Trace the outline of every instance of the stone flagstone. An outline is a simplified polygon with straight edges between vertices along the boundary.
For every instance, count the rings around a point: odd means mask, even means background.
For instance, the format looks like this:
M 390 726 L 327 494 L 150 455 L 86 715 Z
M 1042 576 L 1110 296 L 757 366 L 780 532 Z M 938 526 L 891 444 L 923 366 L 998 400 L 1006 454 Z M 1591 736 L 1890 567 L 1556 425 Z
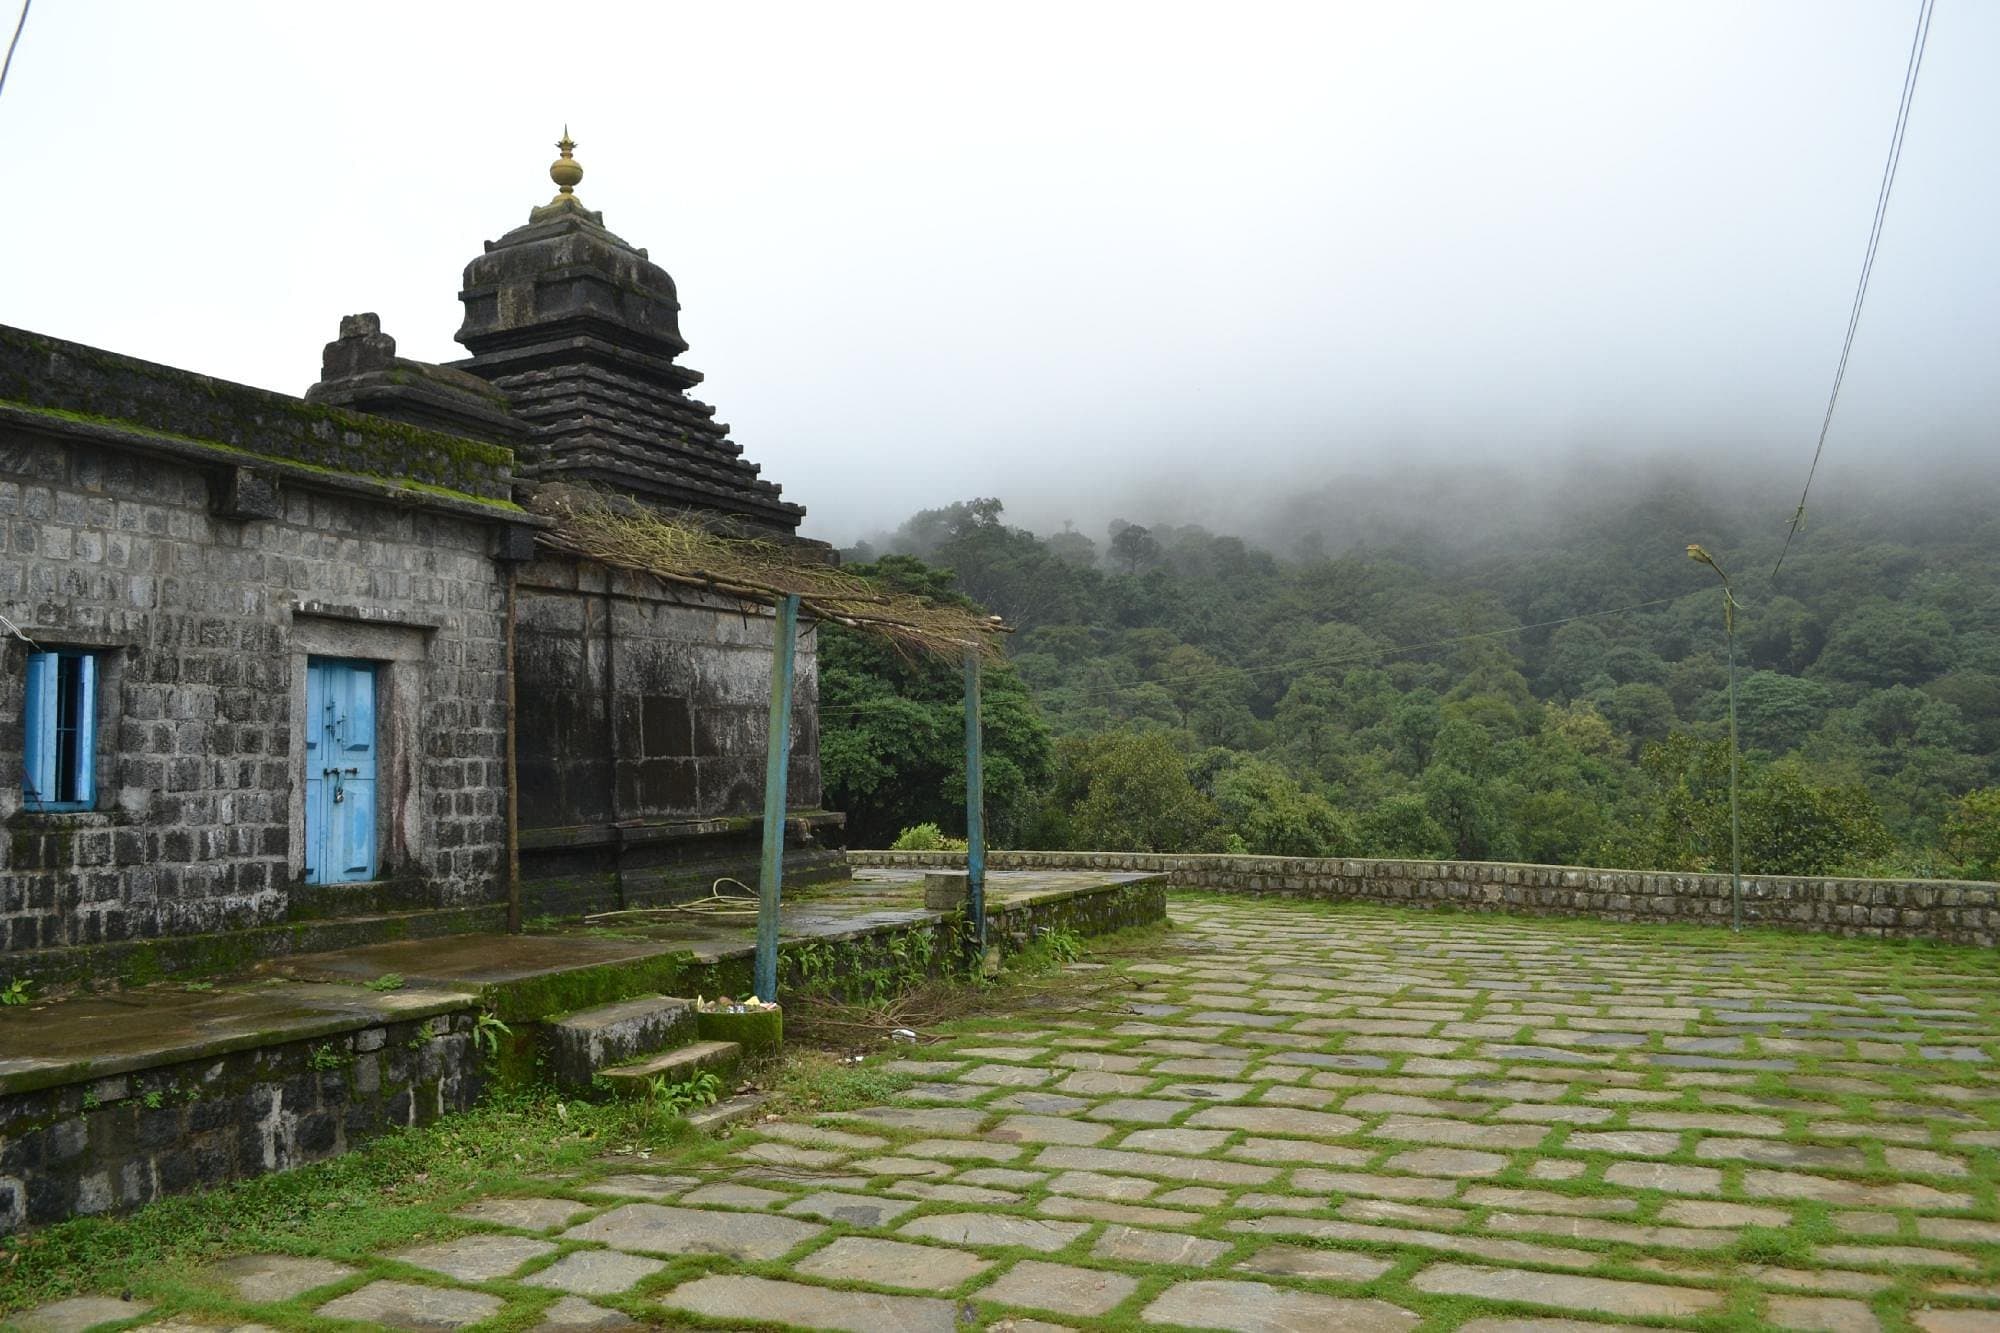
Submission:
M 993 1262 L 961 1251 L 876 1238 L 842 1236 L 793 1266 L 801 1275 L 838 1280 L 849 1280 L 924 1291 L 948 1291 L 993 1267 Z
M 1077 1169 L 1151 1176 L 1208 1184 L 1261 1185 L 1275 1180 L 1279 1172 L 1268 1167 L 1206 1159 L 1189 1159 L 1157 1154 L 1127 1152 L 1105 1149 L 1052 1146 L 1043 1149 L 1033 1162 L 1038 1167 Z
M 207 1275 L 225 1283 L 239 1300 L 253 1304 L 260 1304 L 287 1301 L 311 1289 L 332 1284 L 352 1276 L 357 1270 L 347 1265 L 324 1259 L 283 1255 L 249 1255 L 229 1258 L 210 1265 L 205 1271 Z
M 634 1203 L 616 1209 L 562 1233 L 563 1239 L 596 1241 L 622 1249 L 675 1256 L 689 1252 L 723 1254 L 742 1259 L 762 1260 L 775 1259 L 826 1230 L 822 1225 L 771 1215 L 709 1211 Z
M 112 1297 L 80 1296 L 52 1303 L 10 1317 L 11 1323 L 23 1333 L 79 1333 L 99 1323 L 128 1320 L 141 1316 L 152 1308 L 151 1302 L 124 1300 Z
M 1138 1288 L 1137 1279 L 1120 1273 L 1023 1259 L 1001 1277 L 978 1292 L 977 1299 L 1077 1316 L 1097 1316 L 1110 1311 Z
M 1083 1234 L 1089 1228 L 1079 1223 L 1033 1219 L 998 1214 L 948 1213 L 921 1217 L 899 1227 L 899 1234 L 952 1243 L 1001 1247 L 1016 1246 L 1046 1252 L 1062 1249 Z
M 558 1198 L 524 1197 L 495 1197 L 476 1201 L 454 1213 L 454 1217 L 524 1230 L 547 1231 L 562 1225 L 578 1215 L 599 1206 Z
M 1809 1333 L 1879 1333 L 1883 1326 L 1869 1305 L 1861 1301 L 1834 1297 L 1773 1296 L 1768 1300 L 1766 1314 L 1770 1322 L 1784 1329 L 1805 1330 Z
M 812 1194 L 787 1205 L 782 1211 L 789 1214 L 817 1217 L 854 1226 L 874 1228 L 883 1226 L 913 1209 L 916 1204 L 891 1201 L 884 1198 L 828 1191 Z
M 553 1253 L 557 1247 L 550 1242 L 514 1236 L 486 1234 L 471 1236 L 396 1253 L 389 1256 L 401 1262 L 433 1270 L 462 1281 L 487 1281 L 511 1274 L 529 1261 Z
M 1224 1243 L 1170 1232 L 1119 1225 L 1107 1227 L 1093 1247 L 1092 1254 L 1098 1258 L 1137 1263 L 1196 1267 L 1207 1266 L 1231 1251 L 1232 1247 Z
M 593 1304 L 577 1296 L 565 1296 L 544 1309 L 541 1323 L 534 1326 L 533 1333 L 546 1333 L 551 1330 L 578 1328 L 605 1330 L 636 1330 L 644 1327 L 621 1312 Z
M 319 1306 L 317 1313 L 326 1318 L 353 1320 L 388 1328 L 416 1330 L 454 1329 L 492 1317 L 505 1306 L 499 1297 L 484 1293 L 385 1280 L 377 1281 Z
M 1269 1245 L 1234 1266 L 1237 1270 L 1274 1275 L 1359 1282 L 1369 1281 L 1395 1267 L 1390 1261 L 1368 1255 L 1344 1251 L 1285 1245 Z
M 1403 1333 L 1420 1322 L 1415 1314 L 1385 1301 L 1352 1299 L 1246 1281 L 1211 1280 L 1176 1283 L 1145 1307 L 1140 1318 L 1149 1323 L 1229 1330 L 1233 1333 L 1307 1333 L 1318 1330 L 1341 1330 L 1345 1333 Z
M 1592 1277 L 1476 1267 L 1444 1262 L 1421 1270 L 1410 1281 L 1415 1289 L 1427 1292 L 1642 1317 L 1688 1318 L 1723 1307 L 1727 1297 L 1718 1291 Z
M 1117 1131 L 1112 1126 L 1083 1123 L 1066 1117 L 1026 1114 L 1010 1116 L 988 1132 L 988 1137 L 1008 1143 L 1060 1144 L 1084 1146 L 1094 1145 Z
M 552 1265 L 523 1279 L 529 1285 L 546 1287 L 577 1295 L 609 1295 L 623 1292 L 668 1266 L 664 1261 L 625 1254 L 619 1251 L 583 1249 L 570 1252 Z
M 940 1299 L 847 1291 L 745 1275 L 709 1275 L 681 1285 L 659 1298 L 665 1307 L 718 1320 L 766 1321 L 845 1333 L 957 1333 L 956 1308 L 952 1302 Z
M 1620 1324 L 1616 1325 L 1559 1318 L 1527 1317 L 1485 1317 L 1471 1320 L 1459 1326 L 1455 1333 L 1643 1333 L 1643 1326 Z

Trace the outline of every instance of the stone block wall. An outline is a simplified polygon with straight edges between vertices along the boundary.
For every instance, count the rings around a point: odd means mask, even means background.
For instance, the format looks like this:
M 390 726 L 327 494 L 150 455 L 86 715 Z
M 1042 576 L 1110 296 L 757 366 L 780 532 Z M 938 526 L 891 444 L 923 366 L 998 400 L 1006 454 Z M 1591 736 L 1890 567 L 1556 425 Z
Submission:
M 768 718 L 773 619 L 770 614 L 589 563 L 551 557 L 522 569 L 517 596 L 523 827 L 527 828 L 711 818 L 761 810 Z M 793 708 L 789 806 L 809 809 L 819 805 L 816 635 L 808 625 L 800 631 Z
M 764 783 L 774 620 L 770 613 L 586 562 L 551 556 L 522 569 L 517 590 L 517 646 L 524 895 L 557 911 L 705 893 L 718 875 L 752 876 L 757 858 Z M 845 866 L 816 844 L 839 827 L 837 819 L 814 817 L 819 801 L 816 634 L 806 625 L 799 634 L 792 716 L 787 873 L 822 879 Z
M 385 827 L 381 874 L 418 881 L 418 898 L 438 907 L 497 898 L 504 815 L 503 592 L 485 522 L 356 496 L 283 487 L 280 517 L 248 520 L 216 516 L 203 472 L 171 460 L 0 426 L 0 611 L 37 644 L 99 651 L 97 808 L 67 815 L 22 809 L 24 641 L 8 635 L 0 654 L 0 936 L 0 974 L 13 975 L 31 951 L 268 925 L 286 918 L 303 865 L 300 721 L 305 653 L 330 648 L 394 660 L 382 716 L 399 729 L 382 752 L 377 821 Z
M 1495 863 L 1090 852 L 995 851 L 988 854 L 988 868 L 1136 871 L 1164 874 L 1173 886 L 1226 892 L 1273 893 L 1329 900 L 1520 915 L 1727 926 L 1732 918 L 1730 876 Z M 1855 937 L 1932 941 L 1987 947 L 2000 944 L 2000 884 L 1945 881 L 1886 881 L 1828 878 L 1745 876 L 1742 882 L 1742 917 L 1747 925 Z M 961 867 L 964 853 L 857 851 L 848 856 L 856 867 Z
M 158 1198 L 334 1157 L 385 1129 L 425 1124 L 473 1104 L 484 1077 L 473 1039 L 474 1013 L 469 1010 L 418 1021 L 384 1024 L 308 1041 L 297 1041 L 41 1090 L 0 1095 L 0 1233 L 77 1216 L 126 1211 Z

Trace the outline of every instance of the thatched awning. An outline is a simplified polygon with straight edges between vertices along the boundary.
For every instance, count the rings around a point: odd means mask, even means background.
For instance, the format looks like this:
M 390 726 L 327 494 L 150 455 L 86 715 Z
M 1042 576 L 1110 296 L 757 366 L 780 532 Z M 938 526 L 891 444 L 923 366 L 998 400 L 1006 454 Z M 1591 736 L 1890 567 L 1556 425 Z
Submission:
M 958 659 L 970 648 L 988 657 L 998 655 L 997 636 L 1006 626 L 970 608 L 943 604 L 892 589 L 832 565 L 816 562 L 794 547 L 778 541 L 717 533 L 692 516 L 674 517 L 625 500 L 567 487 L 544 487 L 531 508 L 555 522 L 537 540 L 551 549 L 749 604 L 772 606 L 784 595 L 797 595 L 804 614 L 885 638 L 901 649 Z

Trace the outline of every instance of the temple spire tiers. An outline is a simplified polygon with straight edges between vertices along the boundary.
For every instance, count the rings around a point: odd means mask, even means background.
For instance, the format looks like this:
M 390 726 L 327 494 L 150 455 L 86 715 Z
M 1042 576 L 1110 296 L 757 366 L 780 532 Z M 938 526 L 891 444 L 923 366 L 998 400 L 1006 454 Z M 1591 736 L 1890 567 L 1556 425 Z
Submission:
M 805 514 L 748 462 L 710 406 L 686 395 L 704 377 L 676 361 L 688 348 L 680 333 L 678 291 L 668 272 L 603 226 L 602 214 L 584 207 L 574 191 L 584 173 L 566 128 L 549 173 L 559 192 L 467 266 L 460 298 L 466 311 L 457 339 L 473 354 L 457 365 L 500 389 L 518 418 L 533 427 L 533 441 L 521 451 L 521 474 L 534 480 L 580 484 L 629 496 L 660 509 L 714 511 L 753 531 L 792 535 Z

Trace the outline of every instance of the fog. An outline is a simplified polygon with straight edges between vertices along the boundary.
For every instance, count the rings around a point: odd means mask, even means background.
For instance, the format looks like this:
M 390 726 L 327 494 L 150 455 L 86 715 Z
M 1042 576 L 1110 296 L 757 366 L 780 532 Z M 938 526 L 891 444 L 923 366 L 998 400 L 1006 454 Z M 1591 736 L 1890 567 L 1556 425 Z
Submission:
M 1322 506 L 1329 527 L 1399 486 L 1448 529 L 1467 509 L 1583 473 L 1697 466 L 1755 473 L 1782 523 L 1812 452 L 1866 240 L 1917 9 L 1911 3 L 1092 5 L 157 4 L 46 0 L 33 11 L 0 107 L 10 188 L 0 225 L 0 321 L 277 389 L 303 391 L 341 313 L 376 309 L 406 356 L 453 359 L 461 266 L 552 192 L 544 170 L 566 122 L 587 172 L 578 195 L 676 276 L 692 365 L 748 455 L 810 511 L 807 532 L 841 543 L 956 499 L 999 494 L 1016 522 L 1101 533 L 1105 519 L 1198 522 L 1255 537 L 1277 505 Z M 1875 276 L 1822 477 L 1845 488 L 1905 467 L 1990 458 L 2000 417 L 2000 163 L 1990 144 L 2000 117 L 2000 5 L 1940 3 Z

